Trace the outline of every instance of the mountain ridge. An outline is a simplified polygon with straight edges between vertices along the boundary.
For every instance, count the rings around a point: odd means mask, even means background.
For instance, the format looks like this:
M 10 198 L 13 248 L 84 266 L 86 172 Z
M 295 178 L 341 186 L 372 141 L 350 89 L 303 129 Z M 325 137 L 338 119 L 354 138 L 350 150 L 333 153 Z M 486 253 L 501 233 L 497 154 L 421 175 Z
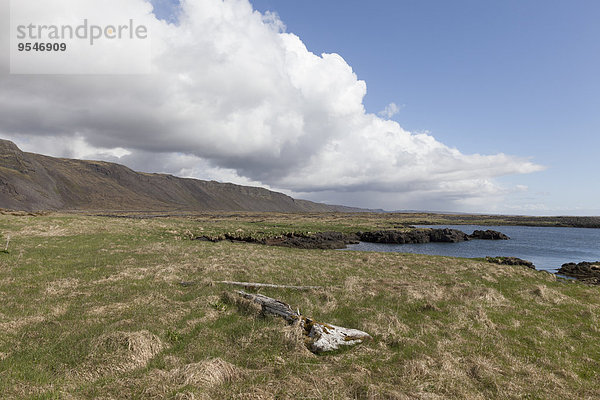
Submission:
M 372 210 L 318 203 L 293 198 L 285 194 L 262 188 L 188 178 L 182 178 L 166 174 L 137 172 L 123 165 L 109 162 L 59 158 L 33 153 L 23 152 L 11 141 L 0 139 L 0 208 L 28 211 L 68 211 L 106 210 L 151 211 L 251 211 L 274 212 L 363 212 Z

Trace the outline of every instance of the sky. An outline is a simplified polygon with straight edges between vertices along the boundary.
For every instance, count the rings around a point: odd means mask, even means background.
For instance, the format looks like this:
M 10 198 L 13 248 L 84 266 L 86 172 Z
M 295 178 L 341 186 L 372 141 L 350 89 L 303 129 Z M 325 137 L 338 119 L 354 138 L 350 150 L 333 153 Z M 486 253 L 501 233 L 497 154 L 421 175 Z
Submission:
M 0 137 L 12 140 L 23 149 L 50 155 L 116 161 L 137 170 L 263 186 L 309 200 L 371 208 L 542 215 L 600 215 L 600 187 L 596 173 L 596 153 L 600 143 L 600 3 L 593 1 L 521 1 L 484 2 L 476 0 L 375 1 L 193 0 L 122 0 L 136 16 L 152 25 L 153 71 L 150 75 L 9 75 L 5 56 L 0 77 Z M 119 17 L 119 8 L 105 7 L 105 17 Z M 7 15 L 8 3 L 3 0 L 2 12 Z

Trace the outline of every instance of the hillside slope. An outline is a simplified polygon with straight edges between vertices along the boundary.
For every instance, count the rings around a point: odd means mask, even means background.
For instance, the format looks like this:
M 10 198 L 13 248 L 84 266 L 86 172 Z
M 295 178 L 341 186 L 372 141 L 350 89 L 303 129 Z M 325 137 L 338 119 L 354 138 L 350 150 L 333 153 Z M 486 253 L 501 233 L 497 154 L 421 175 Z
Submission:
M 0 140 L 0 208 L 31 211 L 38 210 L 108 210 L 147 211 L 153 210 L 228 211 L 316 212 L 347 211 L 360 211 L 349 207 L 325 205 L 304 200 L 296 200 L 289 196 L 262 188 L 175 177 L 170 175 L 136 172 L 122 165 L 106 162 L 56 158 L 21 151 L 12 141 Z

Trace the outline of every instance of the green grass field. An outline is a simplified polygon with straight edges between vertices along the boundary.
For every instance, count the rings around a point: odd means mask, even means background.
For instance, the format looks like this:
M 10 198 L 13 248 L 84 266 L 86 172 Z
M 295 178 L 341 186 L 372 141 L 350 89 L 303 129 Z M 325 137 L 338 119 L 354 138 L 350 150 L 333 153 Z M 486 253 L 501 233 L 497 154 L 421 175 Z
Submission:
M 207 214 L 190 217 L 135 219 L 52 214 L 40 216 L 0 215 L 1 249 L 10 235 L 9 253 L 0 253 L 0 398 L 7 399 L 322 399 L 559 399 L 600 398 L 600 288 L 556 279 L 551 275 L 516 266 L 504 266 L 473 260 L 391 253 L 362 253 L 331 250 L 301 250 L 246 243 L 190 241 L 190 237 L 236 232 L 253 236 L 274 235 L 292 231 L 313 232 L 323 230 L 351 231 L 399 227 L 414 222 L 388 216 L 360 215 Z M 286 302 L 318 320 L 369 332 L 375 339 L 351 349 L 327 355 L 314 355 L 305 348 L 298 330 L 277 319 L 260 315 L 252 307 L 242 307 L 231 300 L 234 289 L 214 282 L 224 280 L 319 286 L 324 288 L 306 292 L 278 289 L 260 291 Z

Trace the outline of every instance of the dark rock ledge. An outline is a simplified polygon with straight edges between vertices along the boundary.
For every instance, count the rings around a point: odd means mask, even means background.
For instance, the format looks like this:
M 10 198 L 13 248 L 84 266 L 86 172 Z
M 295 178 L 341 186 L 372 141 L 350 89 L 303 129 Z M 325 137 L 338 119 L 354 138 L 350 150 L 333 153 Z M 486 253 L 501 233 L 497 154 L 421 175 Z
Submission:
M 386 230 L 367 232 L 358 232 L 357 235 L 361 241 L 375 243 L 401 244 L 412 243 L 445 242 L 454 243 L 466 241 L 474 239 L 489 240 L 508 240 L 509 237 L 499 232 L 491 230 L 482 231 L 477 229 L 473 234 L 469 235 L 459 230 L 446 228 L 432 229 L 424 228 L 422 229 L 415 229 L 406 231 Z
M 224 240 L 229 240 L 235 242 L 247 242 L 273 246 L 287 247 L 307 249 L 344 249 L 349 244 L 355 244 L 359 243 L 359 239 L 357 235 L 340 233 L 341 232 L 321 232 L 308 234 L 302 233 L 293 233 L 293 232 L 273 237 L 261 239 L 257 239 L 250 236 L 245 237 L 232 234 L 226 234 L 221 237 L 215 238 L 204 236 L 198 237 L 194 240 L 217 242 Z
M 424 229 L 400 230 L 384 230 L 347 234 L 339 232 L 321 232 L 308 234 L 302 233 L 289 233 L 271 238 L 257 239 L 250 236 L 242 236 L 235 234 L 226 234 L 217 238 L 213 238 L 205 236 L 197 237 L 196 240 L 210 241 L 214 242 L 225 240 L 249 242 L 267 245 L 311 249 L 343 249 L 349 244 L 355 244 L 360 241 L 373 243 L 396 244 L 408 244 L 438 242 L 456 243 L 474 239 L 493 240 L 505 240 L 509 237 L 497 231 L 475 231 L 471 236 L 459 230 L 446 228 L 436 229 L 422 228 Z
M 515 257 L 487 257 L 484 259 L 488 262 L 503 265 L 520 265 L 525 266 L 532 269 L 536 269 L 534 265 L 531 261 L 525 260 Z
M 359 243 L 358 236 L 351 234 L 346 234 L 338 232 L 320 232 L 308 235 L 291 233 L 279 237 L 266 239 L 261 242 L 264 244 L 274 246 L 278 246 L 308 249 L 343 249 L 349 244 L 355 244 Z
M 600 284 L 600 260 L 595 262 L 567 263 L 562 265 L 557 274 L 575 278 L 580 281 L 591 284 L 598 285 Z
M 500 232 L 492 230 L 476 230 L 469 236 L 471 239 L 492 240 L 509 240 L 510 238 L 506 235 Z

